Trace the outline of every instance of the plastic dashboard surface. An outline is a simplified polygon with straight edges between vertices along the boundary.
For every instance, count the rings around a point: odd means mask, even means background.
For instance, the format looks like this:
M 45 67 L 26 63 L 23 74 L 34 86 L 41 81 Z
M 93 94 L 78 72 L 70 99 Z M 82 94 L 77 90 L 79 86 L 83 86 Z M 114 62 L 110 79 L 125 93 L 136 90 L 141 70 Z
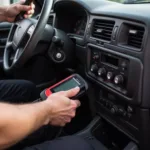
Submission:
M 150 137 L 149 126 L 150 122 L 149 116 L 150 100 L 149 102 L 150 94 L 149 90 L 150 88 L 150 71 L 149 67 L 150 53 L 149 46 L 150 48 L 150 8 L 150 3 L 142 4 L 121 4 L 104 0 L 55 0 L 54 10 L 56 13 L 69 2 L 69 6 L 73 8 L 75 5 L 87 11 L 89 18 L 87 25 L 86 32 L 84 39 L 84 45 L 77 44 L 77 48 L 82 49 L 82 53 L 79 49 L 77 51 L 80 56 L 80 62 L 82 62 L 85 57 L 87 62 L 83 65 L 88 68 L 86 68 L 87 77 L 93 81 L 94 85 L 97 90 L 103 90 L 114 94 L 119 102 L 118 105 L 125 109 L 125 105 L 130 105 L 135 107 L 136 111 L 132 114 L 131 120 L 127 121 L 121 116 L 120 118 L 124 121 L 128 124 L 130 124 L 130 128 L 129 130 L 125 124 L 120 124 L 117 119 L 119 118 L 117 115 L 111 114 L 111 110 L 114 114 L 115 110 L 121 107 L 116 108 L 117 102 L 114 101 L 113 107 L 109 108 L 108 103 L 102 104 L 98 96 L 96 98 L 99 104 L 100 102 L 101 108 L 105 108 L 103 113 L 109 118 L 109 121 L 115 122 L 119 129 L 126 131 L 127 130 L 130 134 L 133 128 L 132 125 L 136 124 L 136 128 L 139 129 L 132 134 L 140 144 L 141 149 L 148 150 L 150 149 L 149 141 L 147 137 Z M 131 96 L 126 96 L 118 92 L 114 89 L 101 82 L 98 77 L 97 72 L 101 64 L 101 60 L 97 63 L 98 67 L 94 76 L 93 74 L 89 74 L 91 65 L 90 54 L 91 56 L 91 46 L 101 51 L 125 58 L 130 61 L 129 74 L 129 86 L 131 90 Z M 130 47 L 121 45 L 125 43 L 120 42 L 122 35 L 122 27 L 129 27 L 126 24 L 143 27 L 145 31 L 144 38 L 143 46 L 137 51 Z M 93 19 L 110 20 L 115 22 L 114 26 L 118 26 L 118 30 L 116 36 L 116 40 L 112 40 L 112 38 L 108 41 L 102 40 L 97 38 L 93 38 L 92 33 Z M 96 31 L 101 32 L 101 29 Z M 132 33 L 136 30 L 131 30 Z M 114 28 L 113 28 L 112 32 L 114 33 Z M 100 110 L 99 106 L 96 107 Z
M 143 81 L 141 89 L 142 97 L 141 96 L 142 102 L 141 106 L 146 107 L 150 107 L 150 103 L 149 98 L 150 96 L 150 92 L 147 91 L 147 89 L 150 89 L 150 81 L 148 80 L 150 75 L 149 66 L 149 59 L 150 53 L 149 49 L 150 45 L 150 38 L 148 38 L 148 34 L 150 29 L 150 18 L 149 13 L 150 15 L 150 8 L 149 10 L 150 5 L 149 3 L 143 4 L 134 4 L 136 5 L 130 4 L 121 4 L 104 0 L 100 1 L 94 0 L 69 0 L 71 1 L 65 0 L 55 0 L 54 10 L 56 13 L 63 7 L 67 4 L 69 3 L 69 6 L 73 8 L 74 6 L 78 6 L 84 10 L 88 13 L 90 17 L 89 21 L 87 25 L 86 34 L 84 38 L 84 44 L 87 43 L 91 43 L 95 45 L 104 47 L 112 50 L 118 52 L 137 58 L 141 61 L 142 64 L 144 64 L 143 69 Z M 141 52 L 136 52 L 131 49 L 124 47 L 120 47 L 117 45 L 117 41 L 113 42 L 104 42 L 103 46 L 98 44 L 96 40 L 90 40 L 91 34 L 92 22 L 94 17 L 101 19 L 101 17 L 110 18 L 113 20 L 117 19 L 119 23 L 119 21 L 125 21 L 137 25 L 139 24 L 144 25 L 147 36 L 145 40 L 144 47 Z M 119 38 L 121 37 L 116 37 Z

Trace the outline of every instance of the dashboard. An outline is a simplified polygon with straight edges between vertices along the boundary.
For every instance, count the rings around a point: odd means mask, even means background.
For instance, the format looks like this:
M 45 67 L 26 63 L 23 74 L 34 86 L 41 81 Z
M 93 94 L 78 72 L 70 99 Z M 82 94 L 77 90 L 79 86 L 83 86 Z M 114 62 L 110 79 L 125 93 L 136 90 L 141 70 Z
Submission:
M 95 97 L 91 100 L 95 99 L 94 104 L 97 114 L 106 120 L 125 134 L 133 141 L 139 145 L 142 150 L 150 150 L 150 145 L 147 137 L 150 137 L 149 127 L 150 121 L 149 111 L 150 105 L 150 93 L 148 89 L 150 89 L 150 78 L 149 59 L 150 53 L 149 49 L 150 45 L 150 8 L 149 10 L 150 4 L 120 4 L 104 0 L 100 1 L 95 0 L 79 0 L 81 1 L 73 0 L 56 0 L 54 4 L 54 12 L 56 15 L 55 27 L 65 32 L 68 36 L 81 40 L 76 40 L 76 55 L 82 67 L 81 71 L 92 85 L 94 90 Z

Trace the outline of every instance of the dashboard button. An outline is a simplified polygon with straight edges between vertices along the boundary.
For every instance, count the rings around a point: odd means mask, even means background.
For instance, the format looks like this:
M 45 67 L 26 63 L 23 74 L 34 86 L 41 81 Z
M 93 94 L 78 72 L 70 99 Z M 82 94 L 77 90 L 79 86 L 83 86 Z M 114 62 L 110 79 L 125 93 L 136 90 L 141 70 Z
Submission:
M 124 81 L 124 77 L 121 75 L 117 75 L 114 79 L 114 83 L 118 85 L 123 83 Z
M 101 57 L 97 54 L 96 54 L 93 56 L 93 60 L 97 60 Z
M 108 80 L 112 80 L 114 75 L 113 74 L 112 72 L 108 72 L 107 74 L 107 78 Z
M 126 113 L 124 109 L 123 108 L 119 108 L 118 113 L 119 115 L 125 117 L 126 115 Z
M 107 74 L 105 73 L 107 73 L 105 68 L 100 68 L 98 71 L 98 76 L 103 77 Z
M 98 67 L 97 64 L 94 64 L 92 65 L 90 70 L 92 71 L 90 72 L 96 73 L 98 71 Z
M 133 113 L 133 108 L 130 106 L 127 107 L 127 112 L 129 113 Z
M 121 63 L 121 67 L 125 69 L 127 68 L 127 63 L 128 62 L 124 61 Z
M 111 111 L 110 109 L 111 113 L 115 115 L 118 114 L 118 110 L 117 106 L 114 105 L 111 109 Z

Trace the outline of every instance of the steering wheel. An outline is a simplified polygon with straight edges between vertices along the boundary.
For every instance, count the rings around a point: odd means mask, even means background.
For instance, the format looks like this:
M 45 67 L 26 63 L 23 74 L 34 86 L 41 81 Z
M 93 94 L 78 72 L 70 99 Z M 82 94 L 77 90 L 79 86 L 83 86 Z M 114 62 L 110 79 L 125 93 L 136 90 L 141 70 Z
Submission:
M 53 0 L 45 0 L 43 5 L 41 13 L 39 18 L 38 21 L 33 19 L 25 19 L 14 23 L 10 31 L 6 45 L 6 47 L 4 53 L 4 58 L 3 62 L 4 70 L 9 73 L 14 71 L 17 68 L 19 68 L 25 64 L 31 57 L 35 53 L 35 49 L 38 42 L 44 31 L 46 25 L 52 8 L 53 2 Z

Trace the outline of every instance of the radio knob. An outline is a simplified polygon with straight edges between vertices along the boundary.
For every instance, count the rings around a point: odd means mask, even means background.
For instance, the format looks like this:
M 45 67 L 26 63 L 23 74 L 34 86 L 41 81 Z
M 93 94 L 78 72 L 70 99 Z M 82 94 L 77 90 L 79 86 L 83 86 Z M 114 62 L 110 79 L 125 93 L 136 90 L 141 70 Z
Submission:
M 106 69 L 104 68 L 100 68 L 98 71 L 98 75 L 102 77 L 106 75 Z
M 98 68 L 97 64 L 93 64 L 91 67 L 91 72 L 96 73 L 98 69 Z
M 108 80 L 112 80 L 114 75 L 112 72 L 108 72 L 107 74 L 107 78 Z
M 118 85 L 123 83 L 124 81 L 124 77 L 121 75 L 117 75 L 114 79 L 114 83 Z

